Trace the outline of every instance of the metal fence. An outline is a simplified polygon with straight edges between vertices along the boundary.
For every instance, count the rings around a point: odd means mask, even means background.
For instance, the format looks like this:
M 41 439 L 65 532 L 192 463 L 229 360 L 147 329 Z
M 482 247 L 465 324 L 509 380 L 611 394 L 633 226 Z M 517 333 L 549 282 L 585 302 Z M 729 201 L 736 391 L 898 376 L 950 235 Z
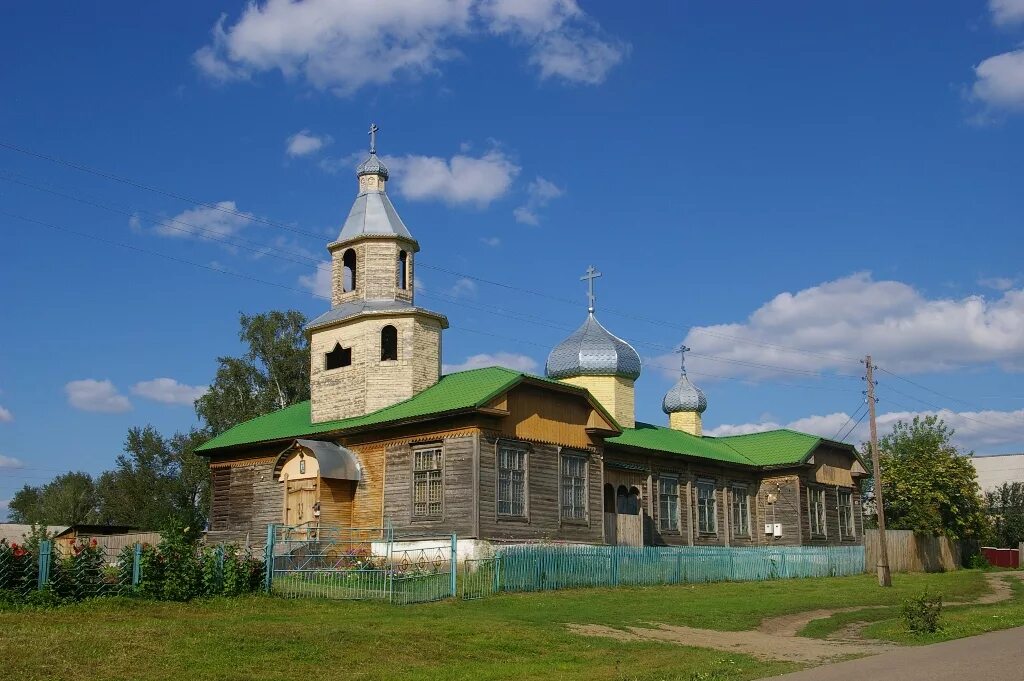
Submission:
M 479 598 L 496 593 L 588 587 L 630 586 L 729 581 L 754 581 L 806 577 L 842 576 L 860 574 L 864 571 L 864 548 L 860 546 L 841 547 L 640 547 L 574 545 L 525 545 L 500 548 L 493 558 L 463 561 L 460 595 L 464 598 Z
M 339 599 L 383 600 L 396 603 L 412 603 L 438 600 L 457 596 L 457 538 L 454 534 L 441 537 L 397 536 L 390 526 L 375 528 L 348 528 L 313 525 L 293 526 L 271 525 L 267 534 L 265 587 L 268 592 L 287 597 L 313 597 Z
M 74 544 L 66 553 L 60 552 L 51 540 L 43 540 L 31 546 L 17 545 L 0 545 L 0 589 L 26 595 L 32 591 L 48 589 L 61 598 L 76 600 L 95 597 L 126 594 L 139 582 L 141 545 L 126 546 L 117 551 L 89 542 Z

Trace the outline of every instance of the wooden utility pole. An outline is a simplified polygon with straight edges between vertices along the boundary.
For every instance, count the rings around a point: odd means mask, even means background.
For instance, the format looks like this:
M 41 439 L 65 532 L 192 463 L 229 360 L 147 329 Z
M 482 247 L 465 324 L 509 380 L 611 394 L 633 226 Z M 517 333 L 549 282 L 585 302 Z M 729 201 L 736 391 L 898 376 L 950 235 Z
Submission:
M 874 368 L 871 355 L 867 355 L 865 361 L 866 368 L 867 398 L 869 413 L 870 439 L 870 448 L 873 467 L 874 487 L 874 499 L 878 523 L 879 551 L 877 566 L 877 572 L 879 584 L 884 587 L 891 587 L 892 583 L 888 557 L 887 542 L 884 508 L 882 492 L 882 483 L 877 436 L 875 382 L 873 374 Z

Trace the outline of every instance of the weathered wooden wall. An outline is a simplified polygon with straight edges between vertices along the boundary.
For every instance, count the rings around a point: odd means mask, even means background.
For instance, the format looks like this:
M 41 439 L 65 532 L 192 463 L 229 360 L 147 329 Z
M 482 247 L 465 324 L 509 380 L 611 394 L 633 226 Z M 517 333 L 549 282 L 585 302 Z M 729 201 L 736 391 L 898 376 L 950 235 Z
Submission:
M 283 518 L 283 492 L 280 484 L 275 478 L 273 469 L 275 458 L 239 461 L 211 465 L 211 499 L 210 530 L 207 535 L 207 541 L 243 543 L 258 545 L 265 543 L 267 526 L 272 523 L 281 523 Z
M 887 530 L 886 536 L 890 570 L 894 572 L 939 572 L 959 569 L 961 565 L 961 546 L 959 542 L 952 541 L 945 537 L 918 536 L 909 530 Z M 879 529 L 869 529 L 864 532 L 865 546 L 865 568 L 867 572 L 875 572 L 880 550 Z
M 395 530 L 400 535 L 436 535 L 454 532 L 463 537 L 473 536 L 474 502 L 475 495 L 473 464 L 474 460 L 475 440 L 474 436 L 458 436 L 431 442 L 394 444 L 386 448 L 386 473 L 384 487 L 384 515 L 390 519 Z M 442 515 L 438 517 L 413 517 L 413 482 L 414 448 L 427 445 L 440 445 L 443 449 L 443 502 Z

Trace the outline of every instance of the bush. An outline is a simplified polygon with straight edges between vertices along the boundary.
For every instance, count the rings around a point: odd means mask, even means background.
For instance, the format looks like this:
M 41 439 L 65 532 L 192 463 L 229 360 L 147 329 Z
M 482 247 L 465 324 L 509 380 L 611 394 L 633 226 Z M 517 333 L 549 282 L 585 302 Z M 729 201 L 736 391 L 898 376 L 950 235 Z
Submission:
M 933 633 L 939 630 L 942 607 L 942 594 L 931 595 L 926 589 L 918 596 L 912 597 L 905 600 L 902 607 L 902 616 L 909 631 L 915 634 Z

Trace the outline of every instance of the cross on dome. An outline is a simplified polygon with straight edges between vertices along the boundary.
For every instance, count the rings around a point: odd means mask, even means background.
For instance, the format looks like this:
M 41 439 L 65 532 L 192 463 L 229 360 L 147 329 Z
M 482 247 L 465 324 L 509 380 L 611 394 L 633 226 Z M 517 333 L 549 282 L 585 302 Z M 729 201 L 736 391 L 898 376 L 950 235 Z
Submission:
M 596 298 L 594 290 L 595 289 L 594 282 L 595 279 L 600 277 L 603 275 L 591 264 L 587 269 L 585 275 L 581 277 L 581 281 L 588 281 L 588 311 L 592 314 L 595 310 L 595 306 Z
M 376 134 L 379 130 L 378 126 L 374 123 L 371 123 L 369 131 L 370 141 L 370 153 L 375 155 L 376 151 Z
M 681 374 L 685 376 L 686 375 L 685 360 L 685 353 L 690 351 L 691 349 L 683 344 L 673 352 L 680 354 L 680 364 Z

